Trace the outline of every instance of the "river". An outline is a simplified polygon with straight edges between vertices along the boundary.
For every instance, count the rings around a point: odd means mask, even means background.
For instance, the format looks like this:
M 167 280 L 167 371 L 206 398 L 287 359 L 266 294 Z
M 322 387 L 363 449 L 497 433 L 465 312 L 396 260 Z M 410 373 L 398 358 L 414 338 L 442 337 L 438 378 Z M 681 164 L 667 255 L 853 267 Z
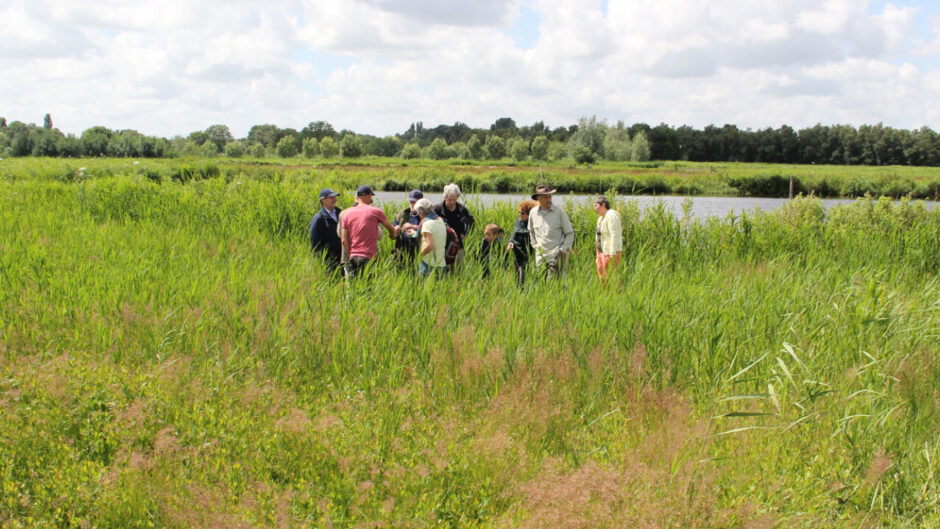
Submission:
M 618 200 L 637 201 L 642 211 L 661 202 L 669 210 L 678 216 L 682 216 L 682 205 L 687 198 L 692 200 L 691 214 L 694 218 L 703 219 L 710 217 L 725 217 L 731 214 L 737 215 L 746 211 L 751 213 L 755 210 L 768 211 L 780 208 L 788 199 L 776 198 L 694 196 L 690 197 L 667 195 L 654 196 L 646 195 L 627 195 L 618 196 Z M 481 193 L 464 195 L 463 200 L 472 209 L 474 204 L 489 205 L 500 201 L 515 204 L 529 196 L 518 194 L 504 194 Z M 376 206 L 391 202 L 404 204 L 407 199 L 407 192 L 392 192 L 380 191 L 375 194 Z M 563 204 L 573 201 L 583 203 L 591 200 L 597 195 L 556 194 L 554 200 Z M 851 204 L 855 199 L 820 199 L 822 205 L 827 209 L 842 204 Z M 434 203 L 441 201 L 440 192 L 426 195 Z M 924 201 L 928 208 L 935 208 L 939 203 L 935 201 Z

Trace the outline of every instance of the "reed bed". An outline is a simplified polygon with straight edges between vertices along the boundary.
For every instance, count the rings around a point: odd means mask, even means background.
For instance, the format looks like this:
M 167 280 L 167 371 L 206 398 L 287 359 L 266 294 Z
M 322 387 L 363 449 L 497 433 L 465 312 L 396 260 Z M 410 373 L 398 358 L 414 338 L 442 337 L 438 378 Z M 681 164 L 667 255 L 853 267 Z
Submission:
M 593 212 L 585 205 L 568 211 L 578 236 L 567 280 L 516 286 L 507 262 L 484 282 L 471 254 L 485 222 L 512 226 L 512 204 L 469 204 L 478 221 L 467 265 L 454 276 L 427 282 L 391 263 L 386 239 L 370 275 L 350 285 L 331 278 L 309 250 L 305 232 L 319 188 L 342 180 L 326 175 L 265 179 L 223 174 L 182 181 L 133 173 L 71 179 L 20 176 L 0 179 L 0 519 L 2 527 L 194 527 L 232 526 L 403 527 L 860 527 L 924 527 L 940 525 L 940 361 L 940 212 L 918 202 L 865 199 L 827 211 L 814 198 L 799 198 L 780 210 L 701 220 L 675 217 L 662 205 L 641 211 L 636 202 L 616 201 L 625 223 L 625 261 L 605 287 L 593 273 Z

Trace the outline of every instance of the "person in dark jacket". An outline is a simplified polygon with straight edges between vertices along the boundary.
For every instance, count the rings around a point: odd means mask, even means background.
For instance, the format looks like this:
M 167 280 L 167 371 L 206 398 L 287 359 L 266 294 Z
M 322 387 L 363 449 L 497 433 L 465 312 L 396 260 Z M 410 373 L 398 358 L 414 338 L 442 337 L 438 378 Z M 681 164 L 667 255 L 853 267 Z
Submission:
M 320 210 L 311 220 L 309 227 L 309 233 L 311 249 L 314 253 L 322 253 L 324 259 L 330 273 L 334 273 L 340 268 L 342 245 L 337 227 L 341 209 L 336 206 L 338 194 L 328 187 L 319 192 Z
M 490 273 L 491 262 L 494 262 L 498 268 L 504 261 L 502 247 L 502 238 L 504 234 L 504 230 L 498 225 L 494 224 L 488 224 L 485 228 L 479 251 L 478 256 L 482 269 L 482 279 L 489 277 Z
M 528 219 L 531 209 L 539 205 L 533 200 L 523 200 L 518 207 L 519 218 L 515 222 L 513 230 L 509 238 L 507 249 L 513 252 L 515 264 L 516 275 L 517 281 L 520 287 L 524 285 L 526 269 L 530 258 L 533 254 L 530 234 L 528 228 Z
M 455 231 L 460 242 L 463 246 L 466 237 L 474 225 L 475 219 L 466 207 L 458 201 L 462 195 L 459 186 L 454 183 L 444 186 L 443 199 L 444 201 L 434 206 L 434 212 L 442 218 L 448 226 Z
M 401 266 L 405 269 L 409 269 L 414 266 L 415 257 L 418 252 L 419 241 L 418 236 L 418 226 L 420 223 L 420 218 L 415 208 L 416 202 L 424 197 L 422 191 L 415 189 L 410 192 L 408 196 L 409 207 L 399 212 L 395 217 L 392 224 L 399 227 L 399 235 L 396 239 L 395 246 L 393 253 Z

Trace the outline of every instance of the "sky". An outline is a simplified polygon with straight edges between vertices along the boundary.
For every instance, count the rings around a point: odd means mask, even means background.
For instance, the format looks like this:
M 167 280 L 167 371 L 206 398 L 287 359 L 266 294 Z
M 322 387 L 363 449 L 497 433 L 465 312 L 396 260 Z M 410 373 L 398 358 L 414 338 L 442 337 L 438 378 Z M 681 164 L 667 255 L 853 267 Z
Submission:
M 541 121 L 552 128 L 574 124 L 583 116 L 614 123 L 704 127 L 729 123 L 742 128 L 880 123 L 901 129 L 940 128 L 940 2 L 929 0 L 868 1 L 860 0 L 345 0 L 1 0 L 0 9 L 0 117 L 41 125 L 46 112 L 62 132 L 79 134 L 95 124 L 169 138 L 223 123 L 237 138 L 246 136 L 252 125 L 268 123 L 299 130 L 312 121 L 328 121 L 334 128 L 381 136 L 404 132 L 413 121 L 428 127 L 458 122 L 485 129 L 500 117 L 512 117 L 520 127 Z

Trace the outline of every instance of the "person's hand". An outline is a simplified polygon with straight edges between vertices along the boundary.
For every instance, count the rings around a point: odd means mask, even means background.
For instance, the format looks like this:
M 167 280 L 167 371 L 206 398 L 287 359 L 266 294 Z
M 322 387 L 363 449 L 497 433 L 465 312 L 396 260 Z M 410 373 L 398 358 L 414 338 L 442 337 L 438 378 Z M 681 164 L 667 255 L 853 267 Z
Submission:
M 513 242 L 509 242 L 507 245 L 507 250 L 512 250 L 514 248 L 514 244 Z

